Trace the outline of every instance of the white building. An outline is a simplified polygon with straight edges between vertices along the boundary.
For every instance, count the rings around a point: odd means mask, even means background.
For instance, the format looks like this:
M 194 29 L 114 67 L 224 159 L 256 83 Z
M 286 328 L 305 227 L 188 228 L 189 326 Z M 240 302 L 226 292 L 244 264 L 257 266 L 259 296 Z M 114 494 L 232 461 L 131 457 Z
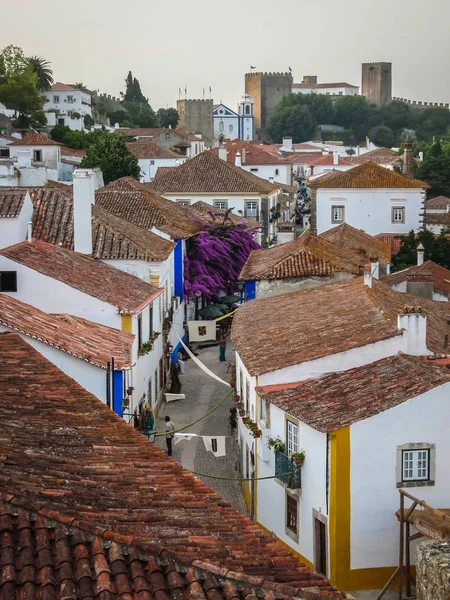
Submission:
M 325 83 L 317 83 L 317 76 L 304 76 L 302 83 L 294 83 L 292 87 L 292 92 L 305 94 L 314 93 L 332 96 L 333 98 L 341 96 L 354 95 L 359 95 L 359 87 L 345 82 Z
M 371 235 L 382 233 L 406 234 L 411 230 L 418 230 L 421 226 L 426 184 L 420 181 L 408 179 L 403 176 L 371 162 L 368 162 L 343 172 L 331 173 L 309 184 L 312 189 L 312 224 L 315 221 L 318 234 L 345 222 L 358 229 L 362 229 Z
M 42 133 L 31 133 L 9 144 L 10 157 L 23 166 L 30 168 L 44 168 L 46 171 L 46 178 L 44 183 L 30 182 L 20 182 L 20 185 L 44 185 L 48 179 L 58 182 L 58 170 L 61 159 L 61 144 L 50 139 Z M 29 151 L 25 153 L 22 151 Z
M 205 142 L 200 134 L 192 134 L 182 129 L 162 128 L 128 128 L 122 127 L 115 129 L 115 133 L 125 135 L 129 138 L 135 138 L 137 142 L 146 141 L 150 141 L 163 148 L 175 151 L 182 157 L 193 158 L 205 150 Z
M 382 279 L 384 283 L 396 291 L 439 301 L 448 302 L 450 298 L 450 270 L 447 269 L 430 260 L 424 261 L 424 248 L 420 244 L 417 251 L 418 261 L 417 265 L 393 273 L 386 276 Z
M 425 206 L 425 212 L 424 223 L 427 229 L 431 230 L 434 234 L 440 234 L 443 229 L 445 230 L 450 227 L 450 198 L 441 195 L 426 201 Z
M 29 192 L 26 189 L 14 187 L 10 188 L 2 187 L 0 190 L 0 248 L 6 247 L 17 243 L 27 239 L 28 225 L 32 220 L 33 214 L 33 206 Z
M 129 143 L 128 148 L 138 159 L 141 172 L 140 181 L 146 183 L 153 181 L 159 167 L 176 167 L 186 162 L 187 158 L 178 154 L 167 148 L 162 147 L 152 142 L 141 139 L 141 141 Z
M 254 105 L 253 101 L 248 94 L 244 94 L 238 104 L 238 113 L 221 103 L 215 106 L 213 111 L 214 139 L 217 140 L 221 137 L 227 138 L 231 140 L 237 139 L 244 140 L 254 140 Z
M 59 125 L 67 126 L 74 130 L 84 130 L 84 116 L 92 117 L 91 100 L 90 94 L 83 90 L 77 89 L 60 82 L 56 82 L 50 90 L 42 92 L 43 109 L 46 114 L 48 127 L 53 127 Z
M 422 357 L 442 352 L 450 329 L 445 303 L 420 298 L 420 314 L 411 308 L 418 298 L 395 292 L 372 277 L 370 269 L 362 278 L 245 303 L 234 318 L 232 337 L 236 350 L 236 381 L 238 408 L 246 420 L 238 419 L 242 477 L 262 478 L 277 475 L 275 479 L 255 481 L 251 487 L 244 481 L 244 495 L 250 512 L 264 528 L 283 541 L 310 566 L 329 576 L 332 583 L 344 590 L 381 588 L 393 572 L 399 555 L 395 512 L 398 508 L 398 486 L 421 485 L 420 493 L 430 504 L 445 506 L 450 484 L 446 471 L 447 435 L 442 423 L 448 419 L 449 371 Z M 281 306 L 284 314 L 307 316 L 299 326 L 293 327 L 292 320 L 276 318 Z M 304 452 L 304 465 L 300 467 L 291 462 L 289 455 Z M 283 446 L 277 453 L 269 449 L 268 443 L 278 439 Z M 424 461 L 422 472 L 418 471 L 419 459 Z

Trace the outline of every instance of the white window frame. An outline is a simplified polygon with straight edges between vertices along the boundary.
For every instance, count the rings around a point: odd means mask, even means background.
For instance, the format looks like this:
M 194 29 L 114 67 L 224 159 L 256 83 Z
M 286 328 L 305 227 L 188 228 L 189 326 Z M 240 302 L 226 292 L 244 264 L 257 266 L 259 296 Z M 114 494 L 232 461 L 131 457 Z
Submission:
M 404 206 L 392 206 L 391 219 L 393 224 L 401 224 L 405 223 L 405 213 L 406 211 Z M 397 211 L 401 211 L 400 212 L 399 214 L 401 218 L 396 218 L 396 215 Z
M 213 206 L 221 210 L 228 210 L 228 200 L 213 200 Z M 223 206 L 218 206 L 220 205 L 225 205 Z
M 191 205 L 191 200 L 189 199 L 178 199 L 177 198 L 176 203 L 186 207 Z
M 67 102 L 70 103 L 74 103 L 75 101 L 74 96 L 72 95 L 68 95 L 67 98 Z
M 259 211 L 259 205 L 258 201 L 252 201 L 245 201 L 245 209 L 244 214 L 245 218 L 258 219 Z M 252 205 L 252 207 L 249 211 L 249 205 Z M 253 205 L 255 205 L 255 210 L 253 210 Z
M 298 424 L 288 419 L 286 421 L 286 448 L 288 457 L 292 453 L 296 453 L 298 450 Z
M 341 224 L 345 222 L 345 206 L 340 204 L 338 205 L 332 205 L 331 208 L 331 222 L 334 224 Z M 340 213 L 342 218 L 339 218 L 339 217 L 335 215 L 339 215 L 338 211 L 342 211 Z
M 397 447 L 397 487 L 406 487 L 433 486 L 435 483 L 435 444 L 424 443 L 415 443 L 405 444 Z
M 53 103 L 60 103 L 60 96 L 58 95 L 54 95 L 53 98 Z

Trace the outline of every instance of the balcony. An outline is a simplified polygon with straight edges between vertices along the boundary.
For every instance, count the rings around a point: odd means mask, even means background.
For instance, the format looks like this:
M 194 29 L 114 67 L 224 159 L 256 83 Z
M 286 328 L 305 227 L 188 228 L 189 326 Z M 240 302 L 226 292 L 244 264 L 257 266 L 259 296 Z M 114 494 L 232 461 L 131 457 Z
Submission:
M 284 483 L 290 489 L 301 489 L 301 466 L 295 464 L 283 453 L 279 451 L 275 451 L 275 474 L 276 478 Z

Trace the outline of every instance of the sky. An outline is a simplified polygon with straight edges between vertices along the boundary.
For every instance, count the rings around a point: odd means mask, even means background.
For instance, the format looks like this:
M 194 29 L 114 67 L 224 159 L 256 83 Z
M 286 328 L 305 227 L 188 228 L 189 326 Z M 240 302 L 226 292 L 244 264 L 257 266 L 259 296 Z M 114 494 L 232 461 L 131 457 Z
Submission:
M 139 79 L 144 94 L 154 109 L 176 105 L 180 87 L 183 95 L 186 85 L 188 98 L 203 98 L 203 87 L 207 98 L 211 86 L 214 102 L 222 101 L 234 110 L 244 91 L 244 76 L 252 64 L 257 71 L 282 72 L 292 68 L 295 82 L 300 82 L 304 75 L 317 75 L 319 82 L 343 81 L 361 86 L 361 63 L 384 61 L 393 63 L 393 95 L 420 101 L 450 102 L 450 77 L 448 73 L 450 4 L 449 0 L 268 0 L 98 0 L 78 0 L 74 3 L 60 0 L 22 0 L 19 10 L 2 11 L 0 26 L 0 48 L 10 44 L 21 46 L 27 55 L 39 55 L 51 62 L 55 79 L 66 83 L 83 82 L 88 88 L 116 96 L 124 89 L 124 80 L 129 70 Z

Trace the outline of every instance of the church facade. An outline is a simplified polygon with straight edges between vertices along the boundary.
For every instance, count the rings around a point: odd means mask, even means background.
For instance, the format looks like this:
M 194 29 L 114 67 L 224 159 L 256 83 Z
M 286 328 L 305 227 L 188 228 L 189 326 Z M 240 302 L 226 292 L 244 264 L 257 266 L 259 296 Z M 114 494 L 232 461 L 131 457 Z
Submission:
M 254 106 L 253 101 L 248 94 L 244 94 L 238 104 L 238 113 L 221 103 L 215 106 L 213 110 L 214 136 L 215 141 L 218 141 L 221 137 L 232 140 L 238 139 L 246 141 L 254 139 Z

